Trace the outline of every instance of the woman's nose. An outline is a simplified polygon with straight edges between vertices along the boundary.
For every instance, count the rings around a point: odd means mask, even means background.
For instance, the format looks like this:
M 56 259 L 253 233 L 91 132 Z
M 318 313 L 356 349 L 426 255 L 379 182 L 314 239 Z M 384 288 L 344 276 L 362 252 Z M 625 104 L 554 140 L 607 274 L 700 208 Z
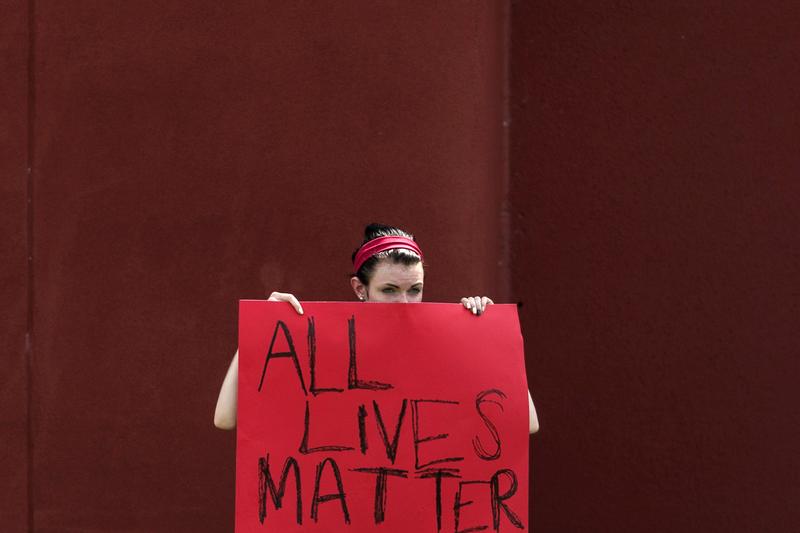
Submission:
M 403 303 L 408 303 L 409 300 L 407 292 L 402 292 L 401 295 L 400 302 Z

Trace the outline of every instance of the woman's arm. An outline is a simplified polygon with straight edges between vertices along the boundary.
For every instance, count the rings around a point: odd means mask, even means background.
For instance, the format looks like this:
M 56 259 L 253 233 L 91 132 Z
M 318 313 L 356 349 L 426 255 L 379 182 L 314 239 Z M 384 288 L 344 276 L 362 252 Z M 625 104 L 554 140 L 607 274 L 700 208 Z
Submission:
M 214 417 L 214 425 L 218 428 L 228 430 L 234 429 L 236 425 L 237 405 L 238 377 L 238 357 L 239 353 L 237 349 L 225 377 L 221 388 L 216 406 Z
M 214 425 L 218 428 L 228 430 L 236 428 L 237 412 L 238 372 L 238 357 L 239 353 L 237 349 L 223 382 L 217 401 L 214 418 Z M 287 301 L 296 310 L 298 314 L 303 314 L 303 309 L 296 297 L 291 294 L 286 293 L 272 292 L 267 301 Z
M 467 310 L 476 315 L 480 315 L 484 313 L 489 305 L 493 305 L 493 301 L 487 297 L 474 296 L 476 297 L 465 297 L 461 299 L 461 302 Z M 539 431 L 539 425 L 537 413 L 531 397 L 530 391 L 528 391 L 529 405 L 529 433 L 533 434 Z
M 533 403 L 530 391 L 528 391 L 529 405 L 529 433 L 533 434 L 539 431 L 539 425 L 538 418 L 535 407 Z

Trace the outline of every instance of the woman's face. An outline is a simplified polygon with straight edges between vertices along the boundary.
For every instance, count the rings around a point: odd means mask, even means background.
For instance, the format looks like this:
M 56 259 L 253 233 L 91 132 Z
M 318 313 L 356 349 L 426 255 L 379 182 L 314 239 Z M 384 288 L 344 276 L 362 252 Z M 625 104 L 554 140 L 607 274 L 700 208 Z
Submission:
M 421 261 L 411 266 L 400 263 L 395 263 L 390 260 L 382 259 L 376 266 L 368 285 L 363 285 L 357 278 L 353 277 L 353 287 L 356 294 L 360 299 L 371 302 L 404 303 L 422 302 L 424 271 Z

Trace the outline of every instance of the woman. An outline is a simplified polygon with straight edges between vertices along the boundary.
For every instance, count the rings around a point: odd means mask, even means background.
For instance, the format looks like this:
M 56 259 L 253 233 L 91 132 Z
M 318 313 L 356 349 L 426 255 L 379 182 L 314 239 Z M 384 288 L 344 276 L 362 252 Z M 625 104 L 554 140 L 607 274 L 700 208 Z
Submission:
M 360 301 L 375 302 L 409 303 L 422 301 L 424 274 L 421 252 L 412 235 L 398 228 L 377 224 L 370 224 L 365 229 L 365 240 L 352 256 L 355 274 L 350 281 L 355 294 Z M 221 429 L 233 429 L 236 424 L 238 373 L 238 349 L 222 384 L 215 412 L 214 424 Z M 480 316 L 492 302 L 489 297 L 462 297 L 461 302 L 469 312 Z M 304 314 L 302 306 L 295 296 L 287 293 L 273 292 L 267 301 L 286 301 L 300 314 Z M 539 428 L 537 415 L 529 391 L 529 431 L 534 434 Z

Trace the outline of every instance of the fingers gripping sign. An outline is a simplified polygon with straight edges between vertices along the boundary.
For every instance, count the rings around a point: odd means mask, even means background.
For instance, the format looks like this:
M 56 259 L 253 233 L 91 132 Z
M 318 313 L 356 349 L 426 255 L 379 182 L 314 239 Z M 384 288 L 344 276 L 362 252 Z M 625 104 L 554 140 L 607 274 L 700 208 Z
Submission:
M 302 307 L 300 303 L 294 295 L 287 293 L 283 293 L 275 291 L 269 295 L 268 301 L 281 301 L 288 302 L 295 309 L 297 313 L 302 315 L 303 311 Z
M 472 297 L 465 297 L 461 299 L 461 302 L 467 310 L 471 311 L 475 315 L 479 315 L 483 314 L 486 310 L 487 306 L 494 303 L 490 298 L 483 296 L 476 296 Z

